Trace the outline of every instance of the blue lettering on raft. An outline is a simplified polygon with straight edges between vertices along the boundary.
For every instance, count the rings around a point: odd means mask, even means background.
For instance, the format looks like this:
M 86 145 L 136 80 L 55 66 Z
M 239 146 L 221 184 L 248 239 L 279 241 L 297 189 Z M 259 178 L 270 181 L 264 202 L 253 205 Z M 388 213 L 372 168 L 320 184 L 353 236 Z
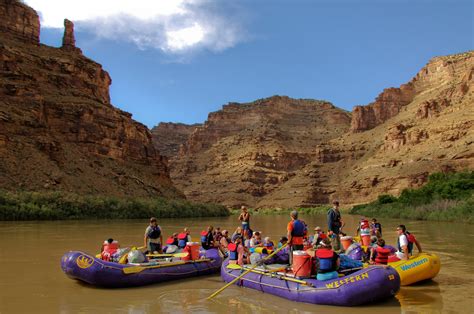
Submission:
M 415 261 L 409 264 L 402 265 L 401 268 L 404 271 L 406 271 L 413 268 L 428 262 L 428 259 L 426 258 L 424 258 L 419 261 Z

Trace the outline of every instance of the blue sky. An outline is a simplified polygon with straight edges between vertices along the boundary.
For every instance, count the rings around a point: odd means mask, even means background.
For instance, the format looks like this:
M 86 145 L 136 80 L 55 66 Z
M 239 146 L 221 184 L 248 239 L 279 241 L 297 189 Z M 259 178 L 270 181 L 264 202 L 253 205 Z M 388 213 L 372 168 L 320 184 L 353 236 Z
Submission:
M 406 83 L 434 56 L 457 53 L 474 49 L 473 1 L 335 0 L 218 1 L 190 0 L 176 0 L 176 7 L 164 8 L 147 8 L 141 12 L 130 7 L 118 8 L 123 1 L 113 1 L 117 6 L 116 11 L 90 16 L 89 11 L 80 12 L 82 7 L 54 9 L 53 0 L 26 0 L 28 4 L 40 11 L 42 18 L 41 42 L 59 47 L 63 31 L 60 24 L 63 17 L 75 21 L 77 46 L 81 48 L 86 56 L 102 64 L 112 77 L 111 96 L 114 105 L 133 114 L 134 118 L 150 127 L 164 121 L 189 123 L 204 122 L 209 112 L 218 110 L 227 102 L 247 102 L 274 95 L 328 100 L 338 107 L 351 111 L 354 105 L 368 104 L 384 89 Z M 136 0 L 129 3 L 140 4 L 148 1 Z

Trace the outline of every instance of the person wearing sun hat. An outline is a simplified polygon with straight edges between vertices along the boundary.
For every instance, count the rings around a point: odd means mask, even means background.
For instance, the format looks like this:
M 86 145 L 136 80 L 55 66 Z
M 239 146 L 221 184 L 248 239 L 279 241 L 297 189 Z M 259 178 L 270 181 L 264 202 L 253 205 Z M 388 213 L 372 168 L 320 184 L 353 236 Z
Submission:
M 321 227 L 318 226 L 314 228 L 314 235 L 312 236 L 311 243 L 313 247 L 317 247 L 323 239 L 327 238 L 327 235 L 322 231 Z

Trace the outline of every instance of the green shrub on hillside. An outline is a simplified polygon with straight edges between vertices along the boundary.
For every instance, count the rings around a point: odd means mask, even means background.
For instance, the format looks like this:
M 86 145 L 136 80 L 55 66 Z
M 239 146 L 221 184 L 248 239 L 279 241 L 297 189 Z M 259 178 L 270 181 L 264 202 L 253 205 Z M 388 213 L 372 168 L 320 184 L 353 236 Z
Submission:
M 430 174 L 428 183 L 419 189 L 405 189 L 398 198 L 390 195 L 380 195 L 377 200 L 372 203 L 354 206 L 350 211 L 351 214 L 359 214 L 369 216 L 376 216 L 409 219 L 428 220 L 458 221 L 474 223 L 474 171 L 469 172 L 449 173 L 450 174 L 438 173 Z

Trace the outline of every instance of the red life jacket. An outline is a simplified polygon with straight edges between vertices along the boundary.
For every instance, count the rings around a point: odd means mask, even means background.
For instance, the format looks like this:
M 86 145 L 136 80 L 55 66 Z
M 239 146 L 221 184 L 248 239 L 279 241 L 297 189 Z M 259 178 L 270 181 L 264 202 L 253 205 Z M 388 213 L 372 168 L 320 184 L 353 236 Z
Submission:
M 101 259 L 106 261 L 110 261 L 113 254 L 116 253 L 119 247 L 119 245 L 117 241 L 114 241 L 111 243 L 106 242 L 108 241 L 104 241 L 103 246 L 103 250 L 101 254 Z
M 361 230 L 365 229 L 369 229 L 370 228 L 369 221 L 366 219 L 362 219 L 360 223 L 360 228 Z
M 376 252 L 375 263 L 378 264 L 382 264 L 386 265 L 388 262 L 388 258 L 391 252 L 390 250 L 379 246 L 376 248 Z
M 166 244 L 171 245 L 175 242 L 175 238 L 174 237 L 170 237 L 166 240 Z
M 207 242 L 207 238 L 209 233 L 207 230 L 203 230 L 203 232 L 202 230 L 200 234 L 201 236 L 201 243 L 205 243 Z
M 229 251 L 229 256 L 230 260 L 236 260 L 238 259 L 238 255 L 237 251 L 238 247 L 235 243 L 229 243 L 227 247 Z
M 333 262 L 334 252 L 330 249 L 318 249 L 315 254 L 319 261 L 319 266 L 318 273 L 324 273 L 334 271 L 337 269 L 337 265 Z

